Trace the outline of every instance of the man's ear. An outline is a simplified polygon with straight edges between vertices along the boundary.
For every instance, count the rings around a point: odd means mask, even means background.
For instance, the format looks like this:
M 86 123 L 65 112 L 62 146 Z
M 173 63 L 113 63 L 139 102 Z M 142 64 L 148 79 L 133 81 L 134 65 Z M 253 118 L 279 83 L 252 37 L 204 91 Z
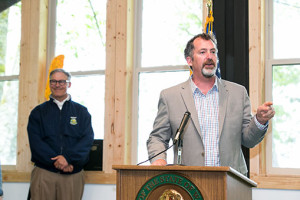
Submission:
M 71 82 L 68 83 L 68 88 L 72 87 L 71 86 Z
M 188 57 L 186 57 L 187 64 L 190 66 L 192 66 L 192 59 L 189 55 Z

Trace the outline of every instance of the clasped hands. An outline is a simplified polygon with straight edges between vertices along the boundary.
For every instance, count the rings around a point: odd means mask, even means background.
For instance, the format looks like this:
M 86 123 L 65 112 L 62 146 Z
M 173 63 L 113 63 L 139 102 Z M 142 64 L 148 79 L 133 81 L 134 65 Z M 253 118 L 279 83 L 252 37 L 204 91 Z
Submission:
M 64 172 L 72 172 L 74 168 L 73 165 L 69 164 L 67 161 L 64 156 L 60 155 L 57 156 L 50 159 L 53 160 L 55 160 L 54 165 L 57 169 L 62 170 Z

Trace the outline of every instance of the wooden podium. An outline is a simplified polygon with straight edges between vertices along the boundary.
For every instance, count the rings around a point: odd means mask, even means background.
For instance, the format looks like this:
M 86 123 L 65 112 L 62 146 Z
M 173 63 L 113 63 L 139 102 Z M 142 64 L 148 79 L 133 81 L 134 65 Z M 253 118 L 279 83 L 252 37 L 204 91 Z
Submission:
M 117 171 L 117 200 L 160 200 L 169 199 L 173 195 L 174 199 L 195 200 L 252 200 L 252 187 L 256 187 L 257 184 L 230 167 L 209 167 L 187 166 L 146 166 L 124 165 L 114 165 L 113 169 Z

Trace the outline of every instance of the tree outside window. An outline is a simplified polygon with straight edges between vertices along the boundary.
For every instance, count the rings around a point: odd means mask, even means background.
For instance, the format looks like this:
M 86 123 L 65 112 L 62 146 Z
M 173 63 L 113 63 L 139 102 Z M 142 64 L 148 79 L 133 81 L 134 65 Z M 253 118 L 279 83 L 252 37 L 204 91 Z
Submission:
M 0 149 L 1 161 L 3 165 L 16 165 L 16 160 L 17 132 L 18 106 L 19 83 L 18 78 L 19 73 L 20 51 L 21 18 L 21 4 L 20 2 L 5 10 L 0 13 L 0 114 Z

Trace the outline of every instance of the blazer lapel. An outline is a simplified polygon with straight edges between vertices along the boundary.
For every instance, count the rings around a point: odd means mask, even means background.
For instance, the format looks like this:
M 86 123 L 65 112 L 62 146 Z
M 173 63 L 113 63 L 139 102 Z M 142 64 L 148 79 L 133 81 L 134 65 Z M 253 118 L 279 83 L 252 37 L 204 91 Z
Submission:
M 226 85 L 223 80 L 222 82 L 219 78 L 218 80 L 219 96 L 219 134 L 220 132 L 219 137 L 220 137 L 222 132 L 225 116 L 226 111 L 227 107 L 228 97 L 228 90 L 226 89 Z
M 195 127 L 202 139 L 204 139 L 203 138 L 202 134 L 200 130 L 200 126 L 198 118 L 198 115 L 196 111 L 193 95 L 191 89 L 190 82 L 190 78 L 189 80 L 183 83 L 181 87 L 181 95 L 184 103 L 187 109 L 191 114 L 191 119 Z

